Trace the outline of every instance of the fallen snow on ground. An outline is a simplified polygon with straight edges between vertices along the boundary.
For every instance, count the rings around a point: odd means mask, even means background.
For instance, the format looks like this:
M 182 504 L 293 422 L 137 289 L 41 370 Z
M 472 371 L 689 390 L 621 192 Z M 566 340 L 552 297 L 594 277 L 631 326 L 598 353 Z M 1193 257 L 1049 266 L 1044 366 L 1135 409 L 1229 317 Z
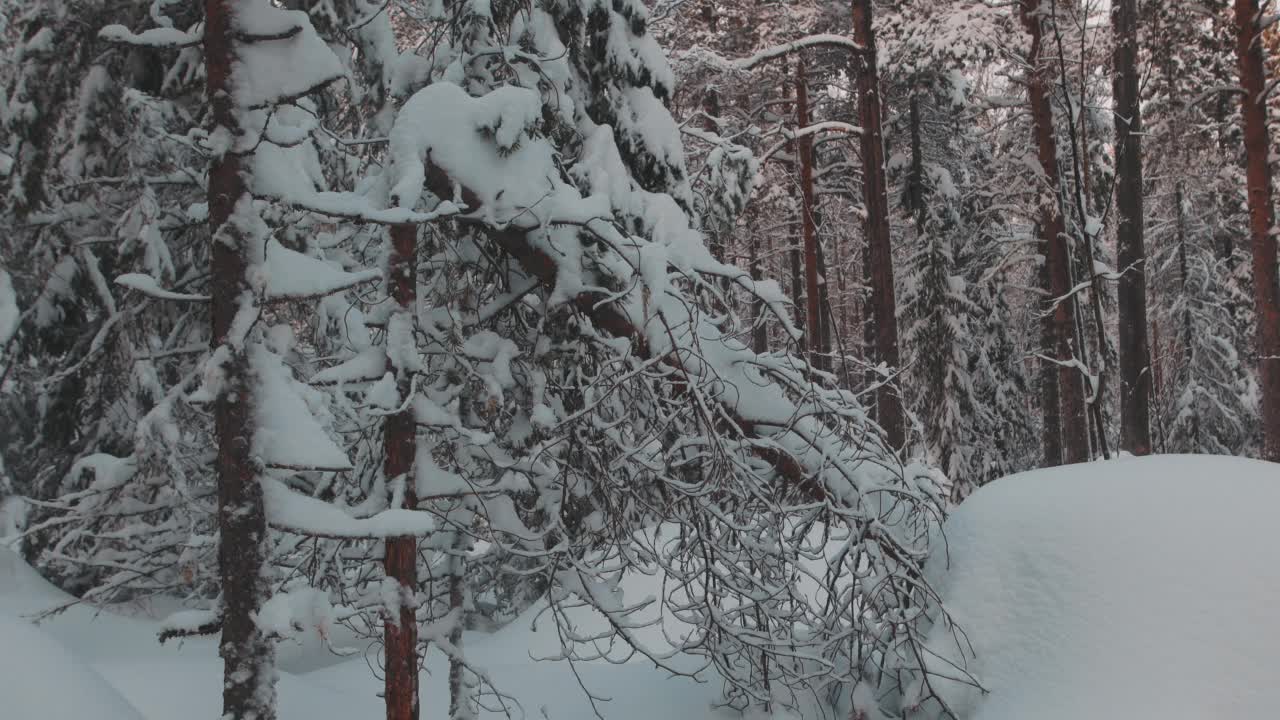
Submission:
M 990 693 L 951 683 L 944 694 L 953 709 L 964 720 L 986 720 L 1275 718 L 1280 707 L 1280 627 L 1275 615 L 1280 592 L 1280 545 L 1276 537 L 1276 514 L 1280 506 L 1280 465 L 1234 458 L 1198 456 L 1158 456 L 1079 465 L 1012 475 L 980 490 L 963 503 L 945 525 L 950 563 L 939 551 L 927 572 L 956 621 L 964 628 L 978 656 L 968 666 Z M 931 647 L 953 647 L 948 630 L 934 628 Z
M 1023 474 L 998 481 L 968 498 L 946 524 L 947 553 L 935 555 L 927 574 L 973 645 L 977 657 L 962 658 L 952 649 L 946 658 L 966 665 L 990 693 L 956 683 L 934 682 L 961 720 L 1183 720 L 1274 717 L 1280 698 L 1280 624 L 1274 618 L 1280 583 L 1274 516 L 1280 504 L 1280 465 L 1230 458 L 1168 456 L 1086 464 Z M 105 720 L 164 720 L 217 714 L 222 669 L 211 637 L 157 644 L 158 619 L 173 608 L 138 608 L 128 617 L 77 605 L 33 627 L 26 618 L 70 599 L 0 545 L 0 703 L 5 717 L 90 717 Z M 468 632 L 465 651 L 503 691 L 520 700 L 513 718 L 587 720 L 596 716 L 567 663 L 533 660 L 557 654 L 560 637 L 549 617 L 535 608 L 498 633 Z M 323 720 L 382 716 L 376 648 L 345 659 L 331 653 L 315 637 L 280 644 L 280 720 Z M 601 699 L 598 709 L 607 720 L 650 720 L 655 717 L 727 720 L 743 716 L 713 707 L 721 687 L 716 678 L 675 678 L 638 658 L 623 664 L 577 664 L 580 679 Z M 427 662 L 422 689 L 424 720 L 443 719 L 448 698 L 446 662 L 435 652 Z M 658 577 L 627 579 L 627 598 L 656 593 Z M 930 646 L 942 652 L 955 647 L 948 628 L 934 627 Z M 574 623 L 592 624 L 590 616 L 574 612 Z M 650 628 L 643 640 L 656 641 L 661 632 Z M 351 644 L 352 638 L 332 637 L 335 646 Z
M 19 718 L 95 718 L 99 720 L 141 720 L 142 716 L 101 676 L 47 634 L 23 620 L 12 615 L 0 614 L 0 640 L 7 650 L 0 653 L 0 693 L 7 716 Z
M 40 576 L 0 543 L 0 718 L 93 718 L 97 720 L 169 720 L 186 717 L 213 717 L 219 708 L 222 667 L 212 637 L 158 643 L 159 619 L 173 608 L 144 607 L 127 616 L 76 605 L 33 626 L 28 618 L 71 599 Z M 495 685 L 518 700 L 523 710 L 511 706 L 513 719 L 594 720 L 595 716 L 568 663 L 534 660 L 555 655 L 561 647 L 551 617 L 534 609 L 498 633 L 469 632 L 465 638 L 467 656 L 490 673 Z M 382 717 L 381 679 L 369 668 L 381 666 L 376 647 L 346 659 L 330 653 L 316 637 L 280 643 L 278 656 L 280 720 L 340 720 Z M 648 720 L 658 717 L 728 720 L 743 718 L 737 712 L 713 709 L 721 684 L 674 677 L 638 659 L 619 665 L 600 663 L 576 665 L 582 680 L 598 698 L 598 709 L 609 720 Z M 447 663 L 439 653 L 431 653 L 422 682 L 423 720 L 440 720 L 448 715 Z M 350 645 L 355 640 L 333 633 L 334 646 Z M 575 622 L 593 622 L 585 614 L 573 611 Z M 507 717 L 499 712 L 482 712 L 481 718 Z M 643 588 L 628 588 L 643 596 Z

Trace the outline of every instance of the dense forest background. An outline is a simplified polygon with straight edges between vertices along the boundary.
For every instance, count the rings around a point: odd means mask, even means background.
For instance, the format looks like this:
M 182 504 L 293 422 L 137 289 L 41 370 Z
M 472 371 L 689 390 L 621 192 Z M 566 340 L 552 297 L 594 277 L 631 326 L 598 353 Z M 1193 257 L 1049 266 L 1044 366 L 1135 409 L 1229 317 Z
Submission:
M 617 577 L 661 571 L 675 589 L 656 601 L 694 632 L 674 645 L 714 666 L 734 707 L 795 703 L 802 694 L 857 708 L 870 698 L 894 711 L 938 705 L 917 624 L 946 622 L 945 604 L 919 578 L 939 519 L 981 485 L 1019 471 L 1131 454 L 1202 453 L 1280 459 L 1280 318 L 1271 169 L 1280 63 L 1276 16 L 1253 0 L 788 1 L 604 0 L 0 0 L 0 515 L 33 566 L 84 601 L 108 604 L 165 596 L 191 609 L 173 622 L 169 636 L 222 632 L 228 718 L 271 717 L 271 630 L 255 618 L 317 604 L 384 648 L 389 718 L 417 716 L 416 666 L 428 646 L 450 655 L 451 716 L 465 718 L 495 693 L 460 651 L 466 630 L 500 626 L 536 602 L 586 605 L 610 620 L 606 635 L 665 666 L 670 657 L 640 641 Z M 593 641 L 560 623 L 568 658 L 590 659 Z

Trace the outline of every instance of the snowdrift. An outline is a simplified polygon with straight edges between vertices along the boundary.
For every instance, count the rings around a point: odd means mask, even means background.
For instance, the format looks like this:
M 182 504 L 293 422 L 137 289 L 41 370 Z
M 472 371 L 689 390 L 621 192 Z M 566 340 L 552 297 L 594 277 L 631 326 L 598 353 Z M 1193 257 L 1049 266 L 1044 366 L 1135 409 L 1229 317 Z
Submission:
M 943 684 L 944 698 L 962 720 L 1013 720 L 1275 718 L 1280 709 L 1280 626 L 1275 613 L 1280 595 L 1280 544 L 1276 537 L 1276 513 L 1280 505 L 1280 465 L 1234 458 L 1199 456 L 1157 456 L 1077 465 L 1010 476 L 983 488 L 963 503 L 945 525 L 947 552 L 940 545 L 926 572 L 977 654 L 965 661 L 954 649 L 945 659 L 968 667 L 990 694 L 956 683 Z M 955 646 L 950 628 L 935 626 L 929 644 L 936 650 Z
M 9 549 L 0 544 L 0 718 L 92 718 L 96 720 L 157 720 L 216 715 L 221 705 L 222 666 L 214 638 L 191 638 L 159 645 L 156 638 L 164 608 L 138 608 L 129 616 L 78 604 L 33 626 L 29 619 L 73 599 L 41 577 Z M 464 640 L 467 654 L 490 674 L 495 684 L 514 699 L 506 705 L 514 717 L 595 720 L 593 704 L 579 685 L 579 679 L 597 696 L 596 707 L 610 720 L 648 720 L 655 716 L 733 720 L 742 717 L 732 711 L 712 709 L 719 697 L 719 683 L 673 677 L 636 657 L 624 663 L 625 652 L 610 653 L 619 664 L 605 662 L 576 665 L 546 660 L 559 654 L 560 639 L 541 603 L 498 633 L 469 632 Z M 376 645 L 345 659 L 331 654 L 316 637 L 279 643 L 277 657 L 280 669 L 277 687 L 281 720 L 381 717 L 381 679 L 369 667 L 381 665 Z M 440 652 L 431 653 L 422 679 L 423 719 L 442 720 L 448 707 L 447 664 Z M 625 582 L 629 596 L 643 597 L 656 591 L 660 578 L 641 576 Z M 574 623 L 593 628 L 601 620 L 585 610 L 570 612 Z M 507 718 L 499 704 L 480 717 Z M 660 642 L 660 631 L 645 632 L 645 641 Z M 336 645 L 357 643 L 350 637 L 334 637 Z
M 27 622 L 11 615 L 0 613 L 0 693 L 7 718 L 94 718 L 98 720 L 143 720 L 143 716 L 112 686 L 101 676 L 52 638 Z

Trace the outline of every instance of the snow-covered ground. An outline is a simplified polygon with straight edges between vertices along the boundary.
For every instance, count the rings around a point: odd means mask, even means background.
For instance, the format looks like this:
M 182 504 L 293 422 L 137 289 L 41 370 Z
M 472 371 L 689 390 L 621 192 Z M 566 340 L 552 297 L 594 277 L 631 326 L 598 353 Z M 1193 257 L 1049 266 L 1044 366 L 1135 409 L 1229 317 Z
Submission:
M 928 572 L 956 621 L 963 627 L 978 656 L 968 664 L 990 693 L 952 684 L 945 696 L 963 720 L 1135 720 L 1201 720 L 1207 718 L 1272 718 L 1280 716 L 1280 543 L 1277 539 L 1277 513 L 1280 509 L 1280 465 L 1234 458 L 1198 456 L 1156 456 L 1042 470 L 1008 477 L 981 489 L 961 505 L 945 525 L 949 555 L 935 555 Z M 935 648 L 954 647 L 945 628 L 934 628 Z
M 1230 458 L 1166 456 L 1097 463 L 1022 474 L 992 484 L 971 496 L 946 524 L 946 548 L 930 563 L 929 576 L 973 645 L 976 657 L 948 656 L 967 665 L 989 693 L 954 683 L 943 687 L 945 699 L 963 720 L 1149 719 L 1271 718 L 1280 706 L 1280 626 L 1275 617 L 1280 590 L 1280 550 L 1275 539 L 1275 515 L 1280 505 L 1280 465 Z M 142 613 L 128 617 L 77 606 L 34 627 L 22 617 L 60 603 L 67 598 L 4 548 L 0 550 L 0 716 L 112 720 L 163 720 L 210 715 L 220 704 L 221 665 L 211 638 L 157 644 L 158 622 Z M 496 634 L 469 633 L 468 655 L 524 707 L 513 717 L 583 720 L 596 717 L 568 664 L 531 659 L 554 654 L 560 643 L 549 621 L 532 630 L 533 611 Z M 281 720 L 320 720 L 381 717 L 380 683 L 363 654 L 340 659 L 315 641 L 281 645 L 279 688 Z M 621 664 L 579 664 L 577 670 L 585 684 L 604 699 L 598 710 L 609 720 L 740 717 L 734 712 L 713 709 L 720 683 L 673 678 L 640 660 Z M 425 720 L 442 719 L 447 702 L 443 661 L 429 661 L 422 694 Z M 947 628 L 935 627 L 932 647 L 954 648 Z
M 0 544 L 0 717 L 112 720 L 172 720 L 185 717 L 213 717 L 221 706 L 220 692 L 222 668 L 213 638 L 197 638 L 158 644 L 159 621 L 143 616 L 127 617 L 77 605 L 34 626 L 24 618 L 65 602 L 69 597 L 45 581 L 11 551 Z M 586 720 L 596 716 L 567 663 L 531 659 L 553 655 L 560 645 L 549 619 L 533 628 L 533 611 L 496 634 L 468 633 L 468 657 L 490 673 L 495 685 L 518 700 L 524 711 L 513 708 L 512 718 Z M 381 684 L 363 653 L 342 659 L 326 650 L 316 637 L 305 643 L 284 642 L 280 645 L 278 690 L 281 720 L 341 720 L 382 717 Z M 579 664 L 576 671 L 597 697 L 599 709 L 610 720 L 650 720 L 655 717 L 739 718 L 737 713 L 712 708 L 721 686 L 715 681 L 698 683 L 685 678 L 674 678 L 640 660 L 621 664 Z M 445 718 L 448 702 L 445 661 L 438 654 L 428 663 L 422 690 L 423 720 Z M 506 717 L 496 711 L 483 717 Z

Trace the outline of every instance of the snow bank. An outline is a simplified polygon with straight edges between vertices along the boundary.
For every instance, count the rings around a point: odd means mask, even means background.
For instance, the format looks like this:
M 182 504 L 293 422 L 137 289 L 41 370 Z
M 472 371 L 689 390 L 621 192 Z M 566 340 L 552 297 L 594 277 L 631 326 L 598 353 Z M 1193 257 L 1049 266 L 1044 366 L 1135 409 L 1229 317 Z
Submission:
M 214 637 L 198 637 L 158 644 L 156 634 L 162 625 L 147 616 L 168 614 L 164 607 L 131 618 L 80 604 L 47 619 L 37 629 L 16 615 L 30 615 L 63 604 L 72 598 L 44 580 L 9 549 L 0 544 L 0 718 L 83 718 L 97 720 L 173 720 L 177 718 L 215 716 L 221 705 L 222 666 Z M 743 720 L 737 712 L 715 707 L 721 685 L 705 671 L 698 681 L 671 675 L 636 656 L 621 664 L 606 662 L 568 664 L 544 659 L 560 654 L 561 636 L 543 602 L 497 633 L 467 632 L 464 637 L 465 653 L 504 691 L 512 694 L 520 706 L 508 704 L 514 718 L 565 720 L 596 720 L 597 716 L 579 681 L 597 694 L 597 708 L 609 720 L 649 720 L 654 717 Z M 278 644 L 279 674 L 277 688 L 281 720 L 313 720 L 317 718 L 371 718 L 383 715 L 381 677 L 370 670 L 370 662 L 380 667 L 377 644 L 347 659 L 334 656 L 314 637 L 301 637 Z M 422 677 L 423 719 L 444 719 L 448 702 L 448 667 L 443 653 L 432 651 Z M 627 598 L 634 601 L 661 592 L 661 576 L 631 576 L 621 582 Z M 65 648 L 59 662 L 76 671 L 70 679 L 60 667 L 38 666 L 26 647 Z M 566 612 L 578 632 L 590 632 L 604 628 L 604 619 L 585 607 Z M 638 637 L 658 650 L 665 650 L 662 627 L 640 629 Z M 343 646 L 359 643 L 335 626 L 333 644 Z M 509 717 L 497 708 L 481 713 L 479 717 L 505 720 Z M 608 654 L 619 663 L 629 655 L 619 646 Z M 40 712 L 28 711 L 27 698 L 45 703 Z M 13 695 L 12 684 L 21 684 L 31 696 Z M 651 619 L 658 610 L 652 606 L 638 615 Z M 82 697 L 89 706 L 61 705 Z M 680 630 L 668 620 L 666 630 Z M 52 681 L 57 697 L 48 693 Z
M 0 693 L 6 717 L 21 718 L 93 718 L 97 720 L 143 720 L 142 715 L 109 683 L 55 640 L 25 620 L 0 612 Z
M 1234 458 L 1199 456 L 1158 456 L 1079 465 L 1014 475 L 981 489 L 961 505 L 945 526 L 950 563 L 940 550 L 926 571 L 948 608 L 975 648 L 967 666 L 991 693 L 987 695 L 956 682 L 938 686 L 953 709 L 963 720 L 1148 719 L 1274 718 L 1280 703 L 1280 625 L 1274 615 L 1280 592 L 1280 557 L 1274 515 L 1280 503 L 1280 465 Z M 937 650 L 955 646 L 949 629 L 936 626 L 929 645 Z M 953 650 L 948 659 L 962 663 Z

